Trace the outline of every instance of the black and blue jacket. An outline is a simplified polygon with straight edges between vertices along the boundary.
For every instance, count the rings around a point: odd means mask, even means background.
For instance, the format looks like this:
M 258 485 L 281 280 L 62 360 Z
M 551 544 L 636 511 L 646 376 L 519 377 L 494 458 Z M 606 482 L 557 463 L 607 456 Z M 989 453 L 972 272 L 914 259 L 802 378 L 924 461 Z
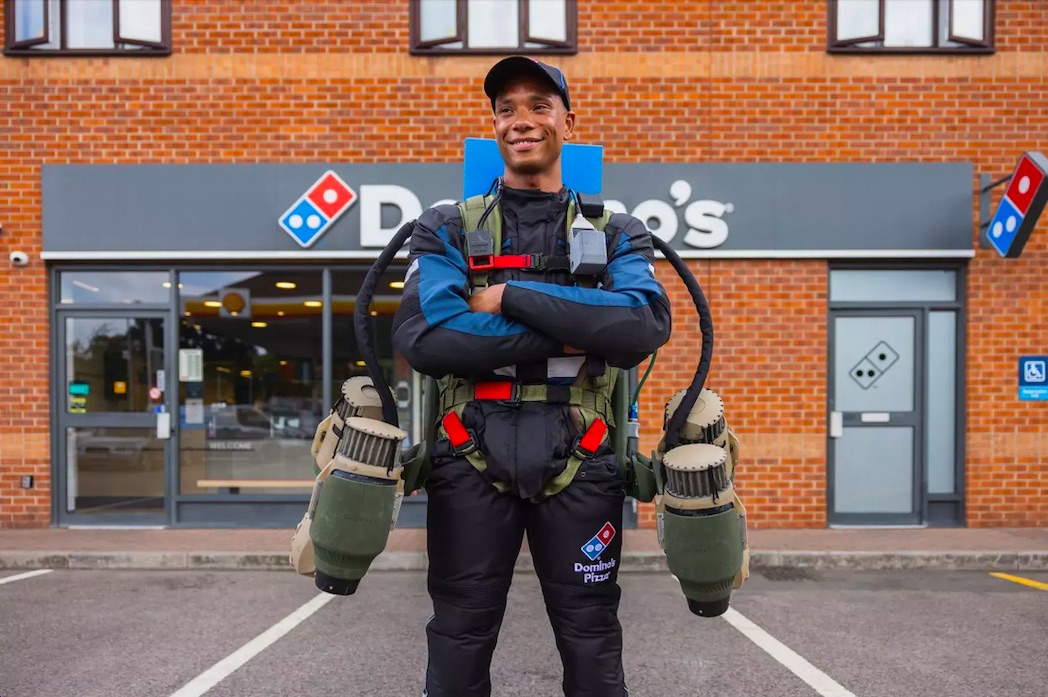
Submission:
M 476 378 L 490 373 L 507 374 L 507 369 L 518 366 L 515 377 L 529 382 L 542 381 L 536 365 L 566 356 L 564 346 L 574 347 L 615 367 L 633 368 L 669 339 L 671 329 L 670 304 L 664 288 L 655 278 L 654 251 L 650 235 L 640 220 L 625 214 L 612 214 L 606 229 L 609 263 L 598 279 L 598 288 L 576 287 L 567 271 L 545 270 L 499 269 L 489 272 L 489 284 L 506 283 L 500 315 L 471 312 L 468 306 L 470 288 L 463 248 L 462 222 L 457 205 L 444 205 L 426 210 L 417 221 L 410 242 L 409 264 L 402 301 L 393 323 L 393 346 L 421 373 L 439 377 L 450 374 Z M 503 188 L 502 193 L 502 254 L 535 254 L 566 257 L 568 252 L 565 234 L 569 195 L 566 189 L 558 193 Z

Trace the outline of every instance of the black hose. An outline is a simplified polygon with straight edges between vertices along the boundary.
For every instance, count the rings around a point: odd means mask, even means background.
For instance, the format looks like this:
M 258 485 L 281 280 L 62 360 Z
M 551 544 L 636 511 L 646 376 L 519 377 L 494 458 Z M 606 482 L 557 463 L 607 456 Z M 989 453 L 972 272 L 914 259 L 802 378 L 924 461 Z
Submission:
M 370 317 L 370 305 L 376 288 L 380 279 L 398 252 L 411 235 L 416 220 L 412 220 L 402 226 L 383 250 L 368 271 L 356 299 L 354 314 L 354 328 L 358 347 L 373 385 L 378 392 L 382 407 L 382 417 L 385 422 L 399 428 L 399 422 L 396 403 L 381 370 L 371 342 L 371 338 L 368 325 Z
M 691 295 L 699 317 L 699 324 L 702 340 L 700 357 L 694 377 L 681 402 L 667 424 L 665 430 L 665 439 L 666 451 L 675 447 L 680 443 L 680 433 L 705 384 L 713 354 L 713 323 L 708 303 L 698 282 L 685 263 L 669 244 L 652 234 L 653 244 L 666 258 L 677 272 Z
M 354 314 L 354 325 L 358 346 L 369 376 L 380 397 L 383 420 L 393 426 L 399 426 L 396 403 L 381 370 L 372 345 L 368 324 L 370 317 L 370 304 L 380 278 L 413 231 L 415 221 L 411 220 L 401 227 L 378 257 L 367 273 L 357 297 Z M 709 307 L 700 285 L 685 263 L 671 246 L 656 236 L 652 235 L 654 246 L 662 253 L 681 278 L 690 294 L 697 310 L 702 341 L 700 357 L 692 382 L 666 427 L 665 438 L 667 450 L 678 446 L 680 432 L 705 384 L 713 354 L 713 324 Z

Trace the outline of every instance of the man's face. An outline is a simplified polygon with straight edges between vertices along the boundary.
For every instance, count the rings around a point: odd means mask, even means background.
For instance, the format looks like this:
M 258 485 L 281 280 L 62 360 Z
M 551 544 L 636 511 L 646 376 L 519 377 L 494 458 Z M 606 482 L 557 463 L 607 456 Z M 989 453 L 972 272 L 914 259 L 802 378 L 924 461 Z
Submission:
M 549 173 L 558 163 L 564 141 L 570 139 L 575 123 L 575 113 L 567 110 L 560 97 L 549 84 L 541 80 L 529 77 L 517 79 L 509 84 L 496 100 L 493 121 L 497 143 L 507 169 L 519 175 L 539 175 Z

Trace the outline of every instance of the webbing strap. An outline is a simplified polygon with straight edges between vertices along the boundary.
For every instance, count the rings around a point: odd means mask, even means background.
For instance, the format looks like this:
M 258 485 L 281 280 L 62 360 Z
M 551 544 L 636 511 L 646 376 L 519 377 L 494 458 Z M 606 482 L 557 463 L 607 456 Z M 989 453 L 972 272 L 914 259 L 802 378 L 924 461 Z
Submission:
M 442 423 L 451 443 L 454 448 L 458 449 L 472 440 L 471 436 L 455 411 L 451 411 L 442 419 Z
M 493 197 L 484 195 L 477 195 L 466 199 L 459 207 L 462 218 L 464 231 L 473 231 L 479 229 L 480 219 Z M 500 254 L 502 239 L 502 220 L 500 207 L 496 206 L 491 212 L 486 223 L 492 231 L 494 243 L 494 252 L 496 256 Z M 471 273 L 473 289 L 486 287 L 488 283 L 488 274 L 486 270 L 481 270 Z
M 588 458 L 593 456 L 605 438 L 608 431 L 607 424 L 602 420 L 597 418 L 577 442 L 575 447 L 567 462 L 565 469 L 557 476 L 548 482 L 544 488 L 540 498 L 548 498 L 560 492 L 573 481 L 581 464 Z
M 613 406 L 605 393 L 575 386 L 546 385 L 542 384 L 516 385 L 514 392 L 506 392 L 504 386 L 510 383 L 501 382 L 493 383 L 489 386 L 484 383 L 471 384 L 465 381 L 457 381 L 453 389 L 442 391 L 440 413 L 446 413 L 473 401 L 486 399 L 510 402 L 550 402 L 550 392 L 565 391 L 569 394 L 566 404 L 593 411 L 608 423 L 614 426 Z

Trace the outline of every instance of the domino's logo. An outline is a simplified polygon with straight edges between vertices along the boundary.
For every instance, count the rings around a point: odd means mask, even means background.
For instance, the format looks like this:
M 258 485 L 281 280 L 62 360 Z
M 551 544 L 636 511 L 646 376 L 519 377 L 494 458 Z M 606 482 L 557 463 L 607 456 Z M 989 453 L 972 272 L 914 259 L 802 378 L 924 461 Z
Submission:
M 1010 179 L 1009 185 L 999 204 L 996 212 L 989 224 L 987 238 L 990 244 L 1002 257 L 1014 258 L 1020 255 L 1048 199 L 1048 160 L 1040 152 L 1026 152 L 1020 159 Z
M 590 561 L 595 561 L 607 547 L 616 534 L 615 528 L 608 521 L 596 535 L 583 545 L 581 549 Z
M 312 246 L 342 214 L 351 207 L 357 198 L 356 192 L 350 187 L 333 171 L 328 170 L 279 218 L 279 224 L 303 249 Z

